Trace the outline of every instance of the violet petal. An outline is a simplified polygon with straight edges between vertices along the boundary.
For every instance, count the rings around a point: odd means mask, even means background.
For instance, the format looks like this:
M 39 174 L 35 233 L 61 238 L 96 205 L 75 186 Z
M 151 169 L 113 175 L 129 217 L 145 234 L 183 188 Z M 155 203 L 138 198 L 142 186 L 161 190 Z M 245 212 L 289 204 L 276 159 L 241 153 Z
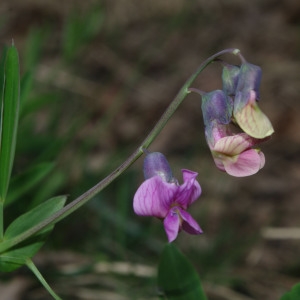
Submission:
M 177 209 L 179 210 L 182 220 L 183 220 L 182 225 L 182 229 L 188 233 L 190 234 L 197 235 L 203 233 L 203 232 L 199 225 L 193 217 L 187 212 L 180 208 Z
M 176 192 L 178 188 L 177 184 L 164 182 L 160 176 L 155 176 L 145 181 L 144 181 L 135 194 L 133 202 L 133 207 L 136 214 L 146 216 L 154 216 L 160 218 L 164 218 L 167 214 L 173 201 L 175 192 Z
M 180 218 L 176 210 L 175 209 L 171 209 L 164 220 L 164 226 L 165 230 L 169 243 L 173 242 L 177 237 L 178 233 L 180 229 Z
M 175 202 L 185 209 L 195 201 L 198 199 L 201 193 L 201 189 L 200 185 L 196 179 L 198 173 L 185 169 L 182 170 L 182 171 L 184 183 L 180 186 L 179 187 L 175 196 Z

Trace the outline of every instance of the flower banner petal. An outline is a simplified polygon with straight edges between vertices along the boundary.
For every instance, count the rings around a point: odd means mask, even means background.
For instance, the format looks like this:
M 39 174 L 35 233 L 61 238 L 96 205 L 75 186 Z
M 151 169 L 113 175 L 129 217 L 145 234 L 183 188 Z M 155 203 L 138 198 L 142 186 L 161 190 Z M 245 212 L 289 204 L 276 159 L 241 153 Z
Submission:
M 175 192 L 176 192 L 178 188 L 177 184 L 164 182 L 160 176 L 155 176 L 143 182 L 135 194 L 133 203 L 133 207 L 136 214 L 146 216 L 154 216 L 160 218 L 164 218 L 166 215 L 173 201 Z

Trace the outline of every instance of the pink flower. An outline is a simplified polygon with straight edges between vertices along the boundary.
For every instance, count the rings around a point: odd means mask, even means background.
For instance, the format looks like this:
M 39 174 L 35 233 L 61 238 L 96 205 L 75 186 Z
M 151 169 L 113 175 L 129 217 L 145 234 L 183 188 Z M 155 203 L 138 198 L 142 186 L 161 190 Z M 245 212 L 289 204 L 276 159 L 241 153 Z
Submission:
M 216 165 L 221 171 L 224 171 L 233 176 L 240 177 L 249 176 L 258 172 L 265 164 L 265 158 L 263 153 L 258 149 L 251 148 L 263 140 L 253 138 L 245 133 L 241 133 L 228 135 L 228 128 L 223 128 L 227 125 L 217 125 L 212 130 L 212 137 L 207 138 L 208 143 Z
M 204 120 L 206 139 L 214 159 L 216 166 L 222 171 L 224 171 L 233 176 L 240 177 L 249 176 L 258 172 L 265 165 L 265 158 L 263 153 L 258 149 L 253 149 L 254 146 L 271 138 L 268 136 L 264 138 L 255 138 L 247 133 L 234 133 L 231 129 L 233 125 L 231 120 L 233 108 L 231 98 L 222 91 L 220 90 L 216 90 L 202 95 L 202 109 Z M 258 111 L 257 110 L 257 115 L 250 113 L 246 120 L 242 118 L 249 128 L 253 128 L 252 132 L 265 132 L 265 127 L 263 126 L 263 122 Z M 243 107 L 242 112 L 247 112 L 247 105 Z M 255 119 L 257 122 L 251 122 Z M 258 120 L 260 117 L 260 123 Z
M 186 210 L 194 202 L 198 199 L 201 193 L 201 188 L 196 179 L 198 173 L 188 170 L 182 170 L 184 183 L 181 185 L 178 184 L 177 180 L 173 178 L 169 181 L 165 181 L 166 176 L 160 176 L 164 173 L 162 169 L 159 173 L 144 181 L 135 194 L 133 204 L 134 210 L 137 215 L 146 216 L 153 216 L 162 219 L 169 243 L 175 240 L 180 230 L 183 230 L 191 234 L 201 234 L 202 230 L 198 224 Z M 148 154 L 147 157 L 157 155 L 157 152 Z M 144 171 L 148 167 L 146 162 L 146 168 L 144 165 Z M 156 164 L 159 165 L 165 165 L 165 161 L 163 164 Z

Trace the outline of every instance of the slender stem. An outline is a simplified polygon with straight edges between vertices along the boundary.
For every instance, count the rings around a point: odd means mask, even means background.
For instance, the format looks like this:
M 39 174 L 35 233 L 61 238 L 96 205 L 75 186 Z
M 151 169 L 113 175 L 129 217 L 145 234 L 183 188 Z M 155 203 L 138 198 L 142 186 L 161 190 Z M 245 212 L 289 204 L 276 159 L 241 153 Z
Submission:
M 52 289 L 46 281 L 35 265 L 32 261 L 31 259 L 27 259 L 26 262 L 27 267 L 32 271 L 39 280 L 41 283 L 49 293 L 55 300 L 62 300 Z
M 56 223 L 64 218 L 79 208 L 101 191 L 120 175 L 140 157 L 145 149 L 149 147 L 149 146 L 158 135 L 179 106 L 190 92 L 189 87 L 197 77 L 206 67 L 220 56 L 227 53 L 238 55 L 240 50 L 234 48 L 230 48 L 219 52 L 206 59 L 190 77 L 181 88 L 176 96 L 164 112 L 162 116 L 148 135 L 141 144 L 127 159 L 127 160 L 123 163 L 109 175 L 97 184 L 76 199 L 71 202 L 63 208 L 51 216 L 32 228 L 17 236 L 10 240 L 3 241 L 0 245 L 0 253 L 21 242 L 48 226 Z

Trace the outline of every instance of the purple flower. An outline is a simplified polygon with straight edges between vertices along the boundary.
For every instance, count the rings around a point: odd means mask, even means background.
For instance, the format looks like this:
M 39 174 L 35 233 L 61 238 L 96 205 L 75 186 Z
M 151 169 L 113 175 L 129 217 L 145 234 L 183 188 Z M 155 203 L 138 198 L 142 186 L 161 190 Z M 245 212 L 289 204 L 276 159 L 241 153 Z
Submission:
M 173 177 L 167 182 L 163 169 L 158 172 L 149 172 L 154 175 L 144 181 L 135 194 L 133 203 L 133 207 L 136 214 L 143 216 L 153 216 L 162 219 L 169 243 L 175 240 L 180 230 L 183 230 L 191 234 L 201 234 L 202 230 L 198 224 L 186 210 L 194 202 L 198 199 L 201 193 L 201 188 L 196 179 L 198 173 L 188 170 L 182 170 L 184 184 L 179 185 L 177 180 Z M 165 166 L 166 159 L 162 154 L 155 152 L 147 155 L 144 166 L 144 170 L 148 168 L 149 170 L 149 162 L 153 158 L 147 159 L 149 156 L 153 155 L 154 160 L 163 160 L 163 163 L 155 163 L 150 164 L 150 168 L 158 165 Z M 167 164 L 167 172 L 169 175 L 169 167 Z

